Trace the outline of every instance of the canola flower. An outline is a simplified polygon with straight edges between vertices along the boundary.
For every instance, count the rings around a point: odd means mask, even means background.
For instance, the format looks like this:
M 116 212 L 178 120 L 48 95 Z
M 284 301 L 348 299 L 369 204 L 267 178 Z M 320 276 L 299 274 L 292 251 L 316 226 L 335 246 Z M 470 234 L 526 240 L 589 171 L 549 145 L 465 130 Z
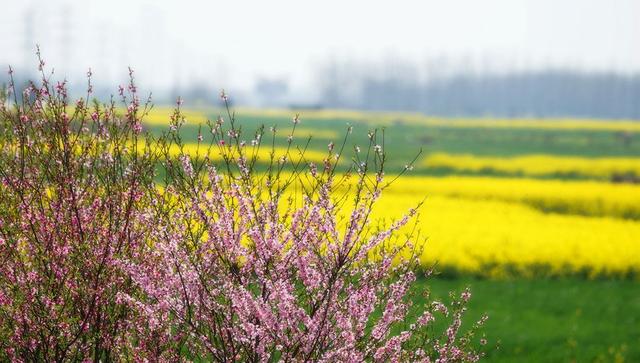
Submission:
M 415 240 L 423 250 L 420 261 L 423 268 L 428 269 L 436 264 L 436 270 L 449 275 L 468 275 L 492 278 L 524 277 L 529 278 L 575 276 L 586 278 L 640 278 L 640 220 L 623 219 L 615 203 L 621 203 L 632 210 L 639 205 L 640 186 L 578 181 L 569 182 L 536 180 L 467 177 L 435 178 L 431 177 L 402 177 L 385 190 L 380 200 L 371 213 L 373 226 L 378 222 L 388 223 L 399 218 L 417 205 L 422 198 L 426 197 L 424 204 L 418 209 L 419 217 L 417 227 L 421 235 Z M 537 204 L 551 206 L 563 206 L 564 210 L 548 211 Z M 412 224 L 402 230 L 408 233 L 414 229 Z
M 249 148 L 246 152 L 246 156 L 251 157 L 255 155 L 258 160 L 263 161 L 268 161 L 273 153 L 275 160 L 280 160 L 284 157 L 291 158 L 293 162 L 303 161 L 320 163 L 327 157 L 327 153 L 311 150 L 303 151 L 293 147 L 288 150 L 286 147 L 274 147 L 268 146 L 259 148 L 251 146 L 245 146 Z M 210 149 L 205 144 L 199 145 L 196 143 L 185 143 L 182 150 L 176 145 L 172 145 L 168 152 L 172 156 L 178 156 L 182 153 L 190 155 L 192 157 L 204 157 L 206 154 L 210 160 L 222 160 L 221 150 L 215 145 Z M 227 150 L 231 152 L 229 155 L 238 156 L 232 147 Z
M 424 158 L 422 165 L 428 168 L 441 168 L 467 172 L 494 172 L 514 175 L 535 176 L 580 176 L 604 179 L 608 179 L 616 175 L 627 174 L 640 175 L 640 158 L 620 157 L 592 158 L 545 155 L 529 155 L 513 157 L 487 157 L 468 154 L 458 154 L 436 153 Z
M 144 118 L 143 123 L 147 125 L 151 125 L 168 126 L 173 109 L 168 107 L 154 107 Z M 199 124 L 205 124 L 207 117 L 207 113 L 196 110 L 190 109 L 186 110 L 181 110 L 181 114 L 188 120 L 190 124 L 198 125 Z
M 594 191 L 602 201 L 600 207 L 606 206 L 607 194 L 611 197 L 615 195 L 622 201 L 627 192 L 629 207 L 637 208 L 633 201 L 640 186 L 622 186 L 625 190 L 615 194 L 618 185 L 592 182 L 572 182 L 466 177 L 434 178 L 428 177 L 405 177 L 397 180 L 386 190 L 371 214 L 373 226 L 378 221 L 389 223 L 416 207 L 421 198 L 426 196 L 425 202 L 418 210 L 420 215 L 417 227 L 421 232 L 416 241 L 424 247 L 420 266 L 427 269 L 437 264 L 436 270 L 446 274 L 459 274 L 495 278 L 524 277 L 528 278 L 574 276 L 586 278 L 640 278 L 640 221 L 621 218 L 614 209 L 600 210 L 601 215 L 579 215 L 580 208 L 599 205 L 594 199 L 589 199 L 588 189 Z M 526 198 L 531 193 L 535 193 L 537 188 L 539 203 L 548 203 L 565 203 L 566 209 L 561 212 L 544 211 Z M 408 226 L 403 232 L 410 232 L 414 226 Z M 511 194 L 491 193 L 508 190 Z M 563 195 L 566 199 L 552 199 Z
M 437 269 L 446 273 L 465 274 L 494 278 L 521 276 L 530 278 L 573 275 L 591 278 L 604 277 L 639 278 L 640 269 L 640 223 L 608 217 L 591 217 L 571 215 L 547 214 L 521 203 L 490 200 L 449 197 L 436 194 L 428 198 L 420 212 L 420 228 L 427 239 L 421 261 L 423 267 L 427 268 L 437 263 Z M 386 218 L 398 217 L 415 205 L 416 195 L 397 191 L 394 186 L 388 190 L 374 210 L 375 215 Z
M 293 147 L 289 149 L 285 147 L 275 147 L 267 146 L 263 147 L 251 146 L 242 146 L 247 148 L 246 156 L 251 157 L 255 156 L 257 160 L 264 162 L 268 162 L 273 154 L 274 160 L 278 161 L 287 158 L 294 162 L 308 162 L 321 163 L 329 154 L 313 150 L 301 150 Z M 234 150 L 235 146 L 230 147 L 224 144 L 214 145 L 210 145 L 207 143 L 185 143 L 181 147 L 175 144 L 170 145 L 167 150 L 169 156 L 177 158 L 187 155 L 191 158 L 207 158 L 212 161 L 223 161 L 223 152 L 221 148 L 225 148 L 225 155 L 230 156 L 237 157 L 238 153 Z M 138 141 L 138 151 L 141 153 L 145 152 L 147 148 L 145 141 Z M 159 150 L 155 148 L 156 153 Z
M 606 216 L 640 220 L 640 186 L 631 184 L 616 184 L 604 182 L 587 181 L 539 180 L 534 179 L 461 176 L 450 176 L 448 177 L 407 177 L 398 179 L 393 188 L 395 194 L 420 195 L 441 195 L 466 199 L 483 200 L 495 200 L 523 204 L 541 211 L 591 216 Z

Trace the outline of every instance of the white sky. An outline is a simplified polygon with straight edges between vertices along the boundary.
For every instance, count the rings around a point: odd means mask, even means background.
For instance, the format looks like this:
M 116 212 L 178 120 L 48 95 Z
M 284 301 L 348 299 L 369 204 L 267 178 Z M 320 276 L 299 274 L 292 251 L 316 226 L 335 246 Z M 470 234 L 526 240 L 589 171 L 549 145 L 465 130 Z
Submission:
M 26 9 L 35 8 L 31 39 L 40 43 L 50 64 L 62 64 L 81 76 L 89 65 L 109 81 L 125 73 L 127 64 L 134 66 L 143 81 L 156 87 L 214 77 L 220 82 L 239 88 L 249 87 L 256 76 L 285 77 L 295 84 L 303 85 L 309 81 L 311 72 L 327 59 L 380 62 L 401 59 L 419 64 L 436 58 L 447 59 L 476 67 L 520 69 L 558 66 L 592 70 L 640 71 L 640 0 L 538 0 L 358 1 L 336 0 L 312 1 L 290 0 L 253 1 L 247 0 L 210 1 L 176 0 L 137 1 L 133 0 L 62 0 L 34 1 L 0 0 L 1 20 L 4 24 L 0 38 L 0 66 L 9 63 L 20 65 L 28 60 L 25 15 Z

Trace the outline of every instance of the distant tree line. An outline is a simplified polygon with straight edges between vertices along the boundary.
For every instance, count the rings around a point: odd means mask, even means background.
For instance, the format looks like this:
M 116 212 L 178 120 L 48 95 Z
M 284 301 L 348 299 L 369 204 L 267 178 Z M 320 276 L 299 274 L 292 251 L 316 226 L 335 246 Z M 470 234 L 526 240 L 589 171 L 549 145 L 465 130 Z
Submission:
M 507 74 L 474 74 L 466 72 L 423 80 L 408 67 L 385 74 L 376 74 L 369 72 L 358 72 L 357 67 L 344 66 L 340 67 L 333 65 L 319 71 L 323 105 L 327 107 L 354 108 L 369 110 L 417 111 L 432 115 L 453 116 L 483 116 L 488 115 L 506 117 L 559 117 L 566 116 L 577 117 L 627 119 L 640 119 L 640 75 L 627 75 L 612 73 L 590 73 L 561 70 L 533 71 Z

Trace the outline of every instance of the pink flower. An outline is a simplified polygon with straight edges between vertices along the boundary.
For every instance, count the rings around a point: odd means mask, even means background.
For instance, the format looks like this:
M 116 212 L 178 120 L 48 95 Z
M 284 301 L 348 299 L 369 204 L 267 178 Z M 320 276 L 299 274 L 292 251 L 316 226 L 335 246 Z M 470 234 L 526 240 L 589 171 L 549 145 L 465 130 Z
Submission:
M 135 121 L 133 124 L 133 130 L 135 134 L 140 134 L 140 133 L 142 130 L 142 123 L 138 121 Z
M 180 156 L 180 158 L 182 164 L 182 168 L 185 174 L 191 177 L 194 175 L 193 165 L 191 163 L 189 156 L 185 155 Z

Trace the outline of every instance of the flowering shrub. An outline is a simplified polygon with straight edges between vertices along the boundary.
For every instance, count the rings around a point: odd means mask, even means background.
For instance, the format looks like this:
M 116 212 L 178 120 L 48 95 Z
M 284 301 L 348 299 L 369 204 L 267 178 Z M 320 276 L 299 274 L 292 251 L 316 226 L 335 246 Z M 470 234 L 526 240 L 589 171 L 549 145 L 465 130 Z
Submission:
M 116 116 L 114 101 L 107 105 L 87 102 L 92 93 L 90 73 L 87 96 L 70 105 L 65 82 L 53 83 L 43 70 L 41 83 L 32 83 L 20 94 L 16 94 L 12 83 L 0 102 L 0 361 L 64 361 L 86 359 L 108 361 L 129 354 L 125 348 L 131 341 L 131 308 L 117 300 L 118 293 L 132 293 L 134 284 L 118 265 L 119 260 L 127 258 L 147 240 L 151 226 L 143 224 L 142 208 L 149 203 L 148 190 L 153 186 L 153 175 L 157 157 L 151 148 L 138 149 L 138 138 L 142 139 L 140 118 L 150 105 L 140 105 L 133 82 L 120 95 L 129 108 L 123 117 Z
M 471 348 L 471 335 L 460 337 L 459 332 L 464 306 L 470 295 L 467 290 L 448 308 L 438 301 L 424 307 L 418 316 L 409 316 L 411 284 L 415 279 L 415 252 L 409 235 L 399 233 L 415 214 L 414 210 L 386 228 L 377 226 L 369 213 L 387 183 L 383 182 L 385 157 L 376 132 L 369 133 L 369 147 L 355 153 L 354 168 L 345 175 L 335 171 L 347 140 L 338 148 L 331 142 L 324 164 L 318 166 L 298 161 L 305 151 L 291 146 L 299 117 L 294 117 L 291 131 L 287 137 L 288 151 L 281 155 L 272 154 L 261 173 L 256 170 L 259 147 L 273 147 L 277 131 L 271 128 L 269 146 L 262 146 L 265 134 L 261 128 L 246 141 L 233 115 L 228 113 L 228 127 L 222 117 L 207 126 L 211 139 L 206 143 L 200 136 L 201 148 L 216 148 L 225 161 L 222 171 L 207 160 L 193 160 L 187 155 L 180 155 L 178 163 L 166 154 L 167 180 L 153 211 L 161 222 L 152 233 L 155 243 L 134 260 L 142 263 L 127 263 L 127 271 L 144 292 L 140 297 L 122 296 L 141 313 L 138 336 L 147 336 L 155 346 L 164 346 L 167 352 L 184 351 L 189 359 L 225 361 L 475 361 L 481 356 Z M 179 145 L 182 118 L 179 107 L 172 117 L 169 137 Z M 441 335 L 433 330 L 433 321 L 436 317 L 450 319 L 450 324 Z
M 417 254 L 411 225 L 416 210 L 385 227 L 371 215 L 372 206 L 389 183 L 384 179 L 385 152 L 377 131 L 369 132 L 369 147 L 354 147 L 353 167 L 341 173 L 337 169 L 349 136 L 339 145 L 329 144 L 325 162 L 318 166 L 304 161 L 305 146 L 292 143 L 299 117 L 295 117 L 282 155 L 276 154 L 276 130 L 259 129 L 247 137 L 230 112 L 205 126 L 208 136 L 198 133 L 198 146 L 221 154 L 222 164 L 183 152 L 176 158 L 171 149 L 183 150 L 182 131 L 184 119 L 178 103 L 166 134 L 156 139 L 142 133 L 142 119 L 150 104 L 140 105 L 133 81 L 118 93 L 127 107 L 124 116 L 118 118 L 114 102 L 104 106 L 81 99 L 69 107 L 64 82 L 53 86 L 43 72 L 42 84 L 33 84 L 9 107 L 3 98 L 0 129 L 2 148 L 0 167 L 0 359 L 20 360 L 255 361 L 477 361 L 481 356 L 472 335 L 484 319 L 463 334 L 461 327 L 469 290 L 454 298 L 449 306 L 433 300 L 424 306 L 411 306 Z M 272 150 L 267 160 L 258 158 L 260 147 Z

